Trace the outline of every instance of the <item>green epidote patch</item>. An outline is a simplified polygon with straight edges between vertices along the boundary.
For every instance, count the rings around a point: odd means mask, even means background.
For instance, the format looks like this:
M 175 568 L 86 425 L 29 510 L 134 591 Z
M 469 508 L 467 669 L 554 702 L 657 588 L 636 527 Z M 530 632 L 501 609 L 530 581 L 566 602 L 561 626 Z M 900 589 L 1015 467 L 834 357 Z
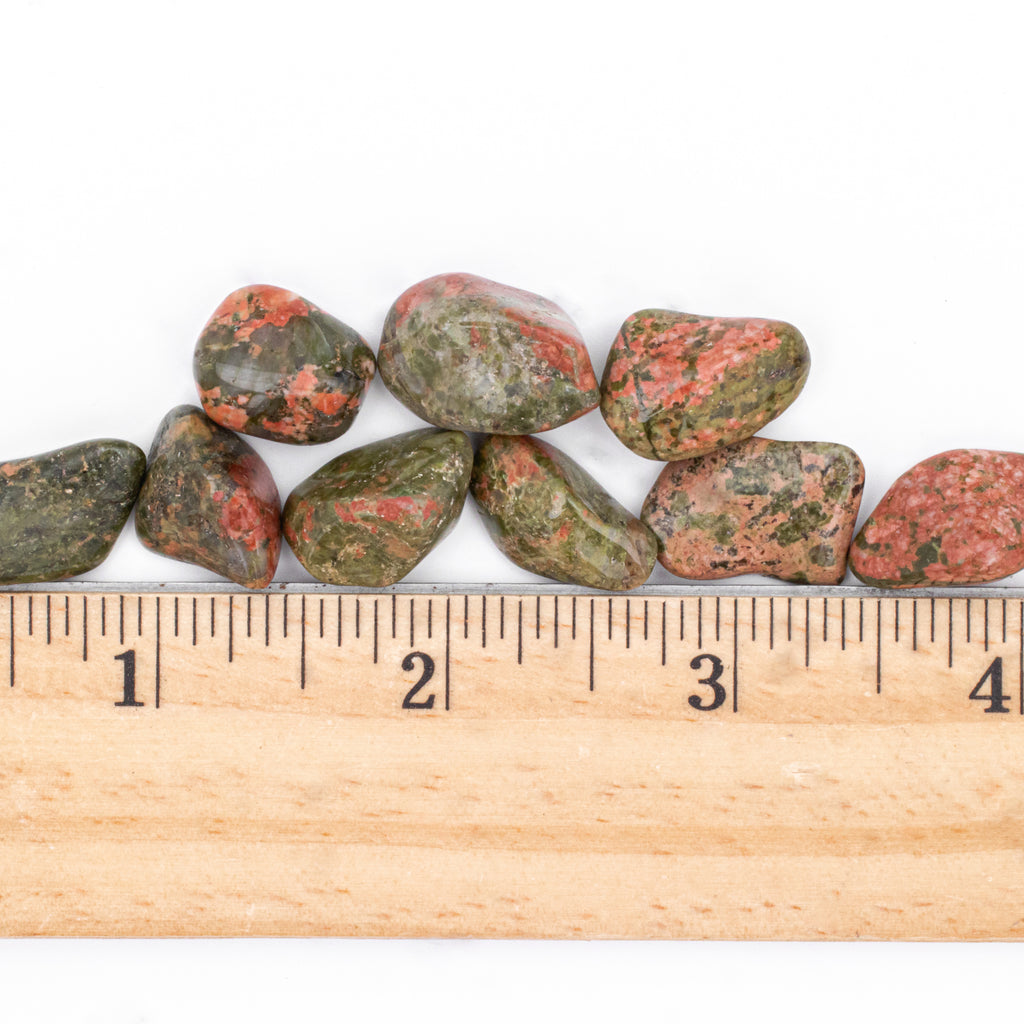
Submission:
M 31 457 L 0 464 L 0 583 L 9 584 L 53 581 L 75 576 L 93 569 L 106 558 L 126 522 L 146 470 L 145 452 L 130 442 L 114 439 L 100 439 L 83 442 Z
M 393 305 L 385 322 L 378 359 L 381 376 L 389 390 L 406 406 L 427 421 L 446 428 L 490 433 L 525 434 L 557 427 L 596 407 L 600 396 L 587 349 L 570 317 L 556 304 L 540 296 L 468 274 L 446 274 L 430 278 L 408 289 Z
M 667 310 L 649 309 L 635 313 L 625 321 L 610 350 L 601 385 L 601 410 L 611 429 L 628 448 L 646 458 L 669 461 L 700 456 L 747 438 L 780 414 L 796 399 L 807 378 L 810 361 L 805 340 L 796 328 L 782 321 L 701 317 Z
M 255 285 L 233 291 L 219 306 L 203 330 L 194 353 L 194 373 L 204 410 L 214 421 L 227 428 L 263 438 L 294 444 L 326 443 L 344 433 L 353 422 L 376 366 L 372 352 L 357 332 L 293 292 L 267 285 Z
M 465 433 L 428 428 L 404 434 L 349 451 L 325 464 L 294 489 L 284 507 L 284 535 L 301 563 L 315 579 L 331 584 L 376 587 L 386 586 L 401 580 L 439 543 L 458 519 L 467 494 L 473 458 L 472 446 Z
M 242 438 L 214 423 L 198 407 L 183 405 L 170 411 L 160 425 L 150 453 L 149 468 L 141 490 L 136 515 L 136 532 L 144 545 L 167 557 L 201 566 L 248 588 L 266 587 L 274 577 L 281 546 L 280 504 L 277 488 L 265 463 Z
M 860 502 L 865 474 L 857 454 L 843 445 L 815 442 L 783 442 L 754 437 L 722 451 L 667 464 L 645 502 L 642 517 L 657 535 L 662 549 L 658 558 L 670 572 L 691 579 L 718 579 L 746 573 L 759 573 L 795 583 L 838 584 L 845 574 L 847 554 Z
M 651 574 L 657 554 L 657 538 L 647 527 L 614 500 L 585 470 L 556 448 L 533 437 L 497 436 L 486 438 L 476 457 L 471 488 L 491 535 L 504 554 L 521 567 L 540 575 L 574 585 L 620 591 L 643 584 Z

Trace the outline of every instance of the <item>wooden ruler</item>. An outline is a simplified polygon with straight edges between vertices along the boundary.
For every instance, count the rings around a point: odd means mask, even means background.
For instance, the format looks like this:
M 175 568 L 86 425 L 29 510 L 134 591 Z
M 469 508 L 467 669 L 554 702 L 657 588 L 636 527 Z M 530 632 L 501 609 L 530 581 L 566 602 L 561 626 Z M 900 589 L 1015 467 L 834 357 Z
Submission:
M 892 595 L 860 588 L 646 588 L 621 597 L 557 588 L 397 588 L 374 593 L 295 585 L 256 595 L 229 588 L 128 590 L 81 584 L 0 592 L 0 930 L 7 935 L 262 935 L 990 939 L 1024 936 L 1024 594 L 1000 590 Z

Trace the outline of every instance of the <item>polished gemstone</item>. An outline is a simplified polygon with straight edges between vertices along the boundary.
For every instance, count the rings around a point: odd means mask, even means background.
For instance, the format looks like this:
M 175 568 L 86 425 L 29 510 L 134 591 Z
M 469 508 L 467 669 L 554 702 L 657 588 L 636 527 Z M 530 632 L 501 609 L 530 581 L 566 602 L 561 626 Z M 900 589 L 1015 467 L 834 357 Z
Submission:
M 850 553 L 850 567 L 862 582 L 879 587 L 905 587 L 989 583 L 1024 569 L 1024 454 L 974 449 L 946 451 L 920 462 L 897 479 L 873 511 L 854 540 Z
M 792 325 L 776 320 L 711 318 L 658 309 L 645 309 L 630 316 L 624 323 L 609 352 L 601 386 L 601 410 L 610 428 L 627 447 L 645 458 L 669 461 L 699 456 L 746 439 L 784 411 L 800 393 L 809 372 L 809 354 L 804 338 Z
M 379 352 L 380 377 L 399 400 L 423 419 L 445 428 L 492 433 L 523 434 L 550 429 L 574 419 L 597 406 L 600 395 L 589 355 L 575 325 L 560 307 L 543 297 L 469 274 L 457 273 L 434 276 L 406 290 L 393 305 L 386 319 Z
M 295 444 L 316 444 L 336 439 L 351 426 L 376 367 L 372 352 L 356 331 L 293 292 L 267 285 L 255 285 L 233 291 L 218 307 L 199 337 L 194 356 L 194 373 L 204 410 L 217 424 L 249 435 Z
M 99 439 L 78 443 L 39 455 L 0 464 L 0 583 L 9 584 L 58 580 L 82 574 L 96 567 L 106 558 L 126 522 L 146 472 L 145 452 L 130 442 L 113 439 Z
M 405 577 L 443 538 L 458 519 L 465 502 L 473 460 L 472 446 L 465 433 L 428 428 L 411 432 L 353 449 L 328 462 L 295 488 L 284 506 L 284 534 L 300 562 L 314 578 L 330 584 L 375 587 L 387 586 Z
M 494 435 L 485 439 L 476 457 L 471 488 L 491 535 L 503 553 L 518 565 L 541 576 L 576 585 L 611 590 L 628 590 L 647 581 L 657 557 L 656 535 L 613 499 L 584 469 L 552 445 L 533 437 Z
M 136 515 L 136 529 L 142 543 L 160 554 L 207 569 L 249 588 L 266 587 L 274 577 L 281 546 L 280 506 L 277 488 L 265 463 L 241 437 L 215 424 L 198 407 L 183 405 L 170 411 L 160 425 L 149 456 L 149 468 L 140 493 Z
M 666 464 L 647 498 L 641 516 L 658 537 L 661 549 L 659 560 L 672 574 L 705 581 L 754 572 L 795 583 L 837 584 L 843 579 L 863 488 L 864 468 L 854 451 L 842 445 L 822 442 L 783 442 L 756 437 L 711 454 Z

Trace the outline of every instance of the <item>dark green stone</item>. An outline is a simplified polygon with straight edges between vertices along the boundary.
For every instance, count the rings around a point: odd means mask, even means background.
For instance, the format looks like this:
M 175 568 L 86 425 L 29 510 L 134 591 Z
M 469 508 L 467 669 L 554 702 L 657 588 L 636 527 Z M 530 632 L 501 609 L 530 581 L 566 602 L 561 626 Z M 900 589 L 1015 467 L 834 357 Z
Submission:
M 300 562 L 316 579 L 330 584 L 375 587 L 391 585 L 406 576 L 446 534 L 460 516 L 468 488 L 474 453 L 468 437 L 462 432 L 422 429 L 357 448 L 328 462 L 296 487 L 284 504 L 284 534 Z
M 130 514 L 146 469 L 145 453 L 131 442 L 113 439 L 100 439 L 83 442 L 43 454 L 0 464 L 0 583 L 9 584 L 59 580 L 85 573 L 100 564 L 107 556 Z
M 484 441 L 475 460 L 471 488 L 492 537 L 506 556 L 526 570 L 566 583 L 609 590 L 627 590 L 644 583 L 651 574 L 658 552 L 657 538 L 651 530 L 619 504 L 586 471 L 554 446 L 532 437 L 494 435 Z
M 165 556 L 206 568 L 246 587 L 266 587 L 276 571 L 281 542 L 280 507 L 277 488 L 265 463 L 241 437 L 215 424 L 197 407 L 184 405 L 170 411 L 160 425 L 150 453 L 148 472 L 140 492 L 135 519 L 137 534 L 144 545 Z

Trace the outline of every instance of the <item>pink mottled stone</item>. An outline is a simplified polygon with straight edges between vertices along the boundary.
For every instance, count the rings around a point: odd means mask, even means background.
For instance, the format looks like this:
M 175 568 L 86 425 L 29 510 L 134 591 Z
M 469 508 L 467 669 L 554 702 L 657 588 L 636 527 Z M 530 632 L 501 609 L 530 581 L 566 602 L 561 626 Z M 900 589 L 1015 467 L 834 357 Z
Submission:
M 822 442 L 784 442 L 755 437 L 724 450 L 666 465 L 644 503 L 641 519 L 659 536 L 659 561 L 672 573 L 690 579 L 711 580 L 755 572 L 798 584 L 837 584 L 843 579 L 863 488 L 864 470 L 858 455 L 844 445 Z
M 895 482 L 866 521 L 850 550 L 850 567 L 864 583 L 881 587 L 911 587 L 991 582 L 1024 569 L 1024 454 L 974 449 L 946 451 L 918 463 Z

